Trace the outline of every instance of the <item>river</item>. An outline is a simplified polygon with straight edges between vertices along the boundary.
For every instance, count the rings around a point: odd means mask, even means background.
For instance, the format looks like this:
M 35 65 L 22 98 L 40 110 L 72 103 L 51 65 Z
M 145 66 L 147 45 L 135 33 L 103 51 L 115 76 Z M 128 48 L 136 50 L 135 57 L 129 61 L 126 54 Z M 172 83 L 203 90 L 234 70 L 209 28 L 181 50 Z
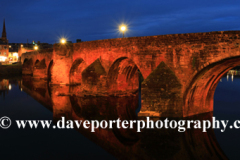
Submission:
M 129 120 L 138 119 L 135 113 L 139 108 L 138 95 L 111 97 L 76 96 L 71 94 L 66 96 L 57 94 L 63 92 L 77 91 L 77 87 L 61 86 L 51 86 L 45 81 L 38 81 L 34 80 L 30 77 L 6 79 L 0 79 L 0 117 L 7 116 L 12 120 L 12 126 L 8 129 L 0 129 L 1 142 L 0 149 L 2 159 L 204 159 L 239 159 L 238 151 L 240 148 L 239 130 L 235 129 L 231 129 L 227 128 L 223 133 L 216 129 L 208 129 L 206 133 L 196 129 L 189 129 L 184 132 L 179 132 L 175 129 L 143 129 L 140 133 L 133 129 L 117 129 L 116 126 L 111 129 L 98 129 L 94 132 L 90 132 L 90 129 L 86 129 L 82 128 L 78 129 L 41 129 L 43 128 L 31 129 L 28 127 L 24 129 L 18 129 L 15 120 L 52 120 L 54 124 L 64 116 L 68 120 L 109 120 L 119 118 Z M 220 120 L 228 120 L 233 121 L 239 119 L 240 111 L 239 105 L 240 101 L 239 94 L 240 96 L 240 78 L 235 76 L 233 80 L 229 77 L 224 76 L 218 85 L 214 97 L 214 111 L 209 113 L 199 115 L 186 118 L 184 119 L 207 119 L 211 120 L 213 115 Z

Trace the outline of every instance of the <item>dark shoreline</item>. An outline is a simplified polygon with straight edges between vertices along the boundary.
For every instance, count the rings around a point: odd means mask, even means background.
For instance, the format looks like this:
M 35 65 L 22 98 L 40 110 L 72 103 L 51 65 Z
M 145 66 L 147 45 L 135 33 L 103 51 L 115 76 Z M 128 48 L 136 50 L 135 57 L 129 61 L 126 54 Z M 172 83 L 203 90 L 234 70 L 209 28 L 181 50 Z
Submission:
M 16 63 L 18 64 L 6 65 L 0 65 L 0 79 L 7 78 L 12 78 L 21 77 L 22 73 L 22 67 L 21 63 Z

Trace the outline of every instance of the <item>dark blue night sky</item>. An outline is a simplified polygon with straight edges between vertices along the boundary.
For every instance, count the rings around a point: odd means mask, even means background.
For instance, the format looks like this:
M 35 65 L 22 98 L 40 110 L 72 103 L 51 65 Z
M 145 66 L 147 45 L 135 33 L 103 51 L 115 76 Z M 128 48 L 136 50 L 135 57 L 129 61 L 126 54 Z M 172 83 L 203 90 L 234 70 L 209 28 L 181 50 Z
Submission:
M 236 30 L 240 30 L 240 0 L 204 0 L 200 1 L 190 0 L 186 0 L 182 1 L 178 0 L 123 0 L 119 1 L 111 0 L 62 0 L 1 0 L 0 5 L 0 22 L 5 18 L 6 22 L 7 36 L 10 43 L 24 43 L 31 40 L 52 43 L 58 42 L 60 37 L 65 36 L 71 41 L 76 42 L 76 39 L 82 39 L 82 41 L 87 41 L 103 39 L 118 38 L 122 36 L 118 31 L 118 25 L 126 22 L 129 26 L 129 30 L 125 35 L 129 37 L 159 35 L 181 33 L 204 32 L 215 31 Z M 0 23 L 0 31 L 2 31 L 2 24 Z

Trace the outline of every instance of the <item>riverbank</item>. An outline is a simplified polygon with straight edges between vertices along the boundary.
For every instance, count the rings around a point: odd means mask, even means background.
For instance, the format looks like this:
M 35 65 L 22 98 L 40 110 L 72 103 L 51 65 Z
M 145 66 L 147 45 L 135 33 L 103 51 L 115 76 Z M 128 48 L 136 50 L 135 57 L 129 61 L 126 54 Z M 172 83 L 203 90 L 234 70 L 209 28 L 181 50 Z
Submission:
M 14 64 L 4 65 L 0 65 L 0 78 L 4 77 L 5 78 L 19 76 L 23 75 L 22 74 L 22 67 L 21 63 L 16 63 Z

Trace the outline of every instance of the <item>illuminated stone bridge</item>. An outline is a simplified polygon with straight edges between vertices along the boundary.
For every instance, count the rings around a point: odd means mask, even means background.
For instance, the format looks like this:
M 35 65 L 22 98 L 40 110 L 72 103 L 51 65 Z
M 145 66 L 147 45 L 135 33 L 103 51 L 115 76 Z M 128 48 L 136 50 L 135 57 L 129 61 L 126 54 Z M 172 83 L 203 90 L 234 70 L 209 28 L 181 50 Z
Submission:
M 35 79 L 44 78 L 51 84 L 64 84 L 72 86 L 80 86 L 68 89 L 69 94 L 74 93 L 82 93 L 91 94 L 94 96 L 102 96 L 138 94 L 139 82 L 141 83 L 141 107 L 140 116 L 184 117 L 211 111 L 213 110 L 213 98 L 215 89 L 220 79 L 227 71 L 236 66 L 240 65 L 240 31 L 226 31 L 222 32 L 196 33 L 155 36 L 111 39 L 68 44 L 55 44 L 53 50 L 44 50 L 37 52 L 31 52 L 23 54 L 21 58 L 23 65 L 23 74 L 32 74 Z

